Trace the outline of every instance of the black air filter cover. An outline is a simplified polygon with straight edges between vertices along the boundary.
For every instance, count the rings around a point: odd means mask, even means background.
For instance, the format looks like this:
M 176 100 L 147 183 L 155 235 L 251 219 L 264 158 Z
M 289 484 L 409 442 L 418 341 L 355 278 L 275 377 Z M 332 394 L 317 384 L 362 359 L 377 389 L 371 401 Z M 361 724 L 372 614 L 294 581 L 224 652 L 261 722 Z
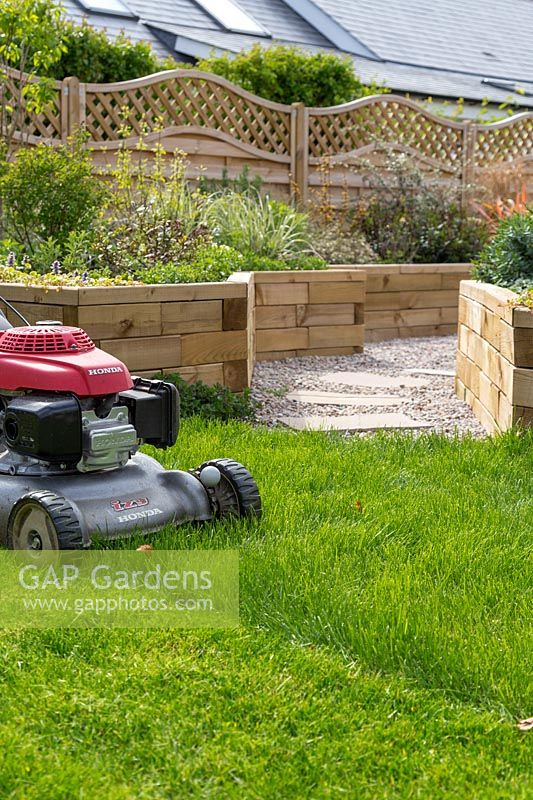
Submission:
M 9 448 L 18 453 L 51 463 L 71 463 L 79 461 L 82 452 L 81 435 L 81 409 L 77 399 L 71 395 L 31 394 L 16 398 L 10 402 L 5 411 L 4 426 L 5 441 Z

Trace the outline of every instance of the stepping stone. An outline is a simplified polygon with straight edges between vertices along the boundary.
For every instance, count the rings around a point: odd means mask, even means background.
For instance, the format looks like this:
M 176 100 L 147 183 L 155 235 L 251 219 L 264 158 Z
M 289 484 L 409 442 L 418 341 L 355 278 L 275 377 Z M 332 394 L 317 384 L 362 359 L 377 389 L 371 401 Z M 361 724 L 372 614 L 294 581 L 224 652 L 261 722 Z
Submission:
M 372 373 L 362 372 L 330 372 L 320 376 L 323 381 L 330 383 L 361 387 L 378 388 L 422 387 L 428 385 L 428 380 L 406 376 L 385 376 Z
M 370 406 L 396 406 L 404 400 L 400 396 L 385 395 L 356 395 L 337 392 L 320 392 L 297 390 L 286 395 L 286 399 L 299 402 L 320 405 L 342 405 L 355 407 Z
M 388 428 L 393 429 L 411 429 L 431 427 L 431 423 L 414 420 L 401 413 L 370 413 L 345 416 L 320 416 L 284 417 L 280 421 L 287 426 L 296 430 L 351 431 L 368 431 Z
M 404 370 L 410 374 L 433 375 L 438 376 L 455 377 L 456 373 L 455 370 L 424 369 L 410 369 Z

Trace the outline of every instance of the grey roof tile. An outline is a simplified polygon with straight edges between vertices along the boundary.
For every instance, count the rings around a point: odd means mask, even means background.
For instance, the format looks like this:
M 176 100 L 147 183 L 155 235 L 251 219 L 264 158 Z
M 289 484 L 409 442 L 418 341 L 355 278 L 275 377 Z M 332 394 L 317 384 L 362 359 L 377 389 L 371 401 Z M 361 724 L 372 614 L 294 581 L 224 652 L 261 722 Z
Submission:
M 313 0 L 319 6 L 386 61 L 443 69 L 452 72 L 462 72 L 511 78 L 520 81 L 533 81 L 533 3 L 529 0 Z
M 66 16 L 79 24 L 84 20 L 96 28 L 105 30 L 109 37 L 113 38 L 123 33 L 132 41 L 149 41 L 157 55 L 164 58 L 170 53 L 166 50 L 146 27 L 139 20 L 122 17 L 98 14 L 85 12 L 74 0 L 62 0 L 62 4 L 65 10 Z M 128 0 L 128 5 L 133 6 Z
M 326 47 L 330 46 L 329 42 L 311 25 L 291 9 L 281 0 L 263 0 L 259 2 L 255 0 L 238 0 L 238 4 L 255 18 L 275 38 L 282 41 L 288 41 L 300 44 L 312 44 Z
M 355 71 L 365 83 L 375 83 L 400 92 L 405 92 L 424 97 L 447 98 L 463 98 L 469 100 L 481 101 L 486 98 L 491 104 L 512 103 L 518 106 L 533 107 L 533 83 L 520 82 L 520 84 L 530 96 L 514 93 L 508 89 L 501 89 L 489 84 L 483 84 L 480 76 L 466 74 L 445 70 L 429 70 L 422 67 L 401 65 L 389 62 L 376 63 L 366 59 L 354 58 Z
M 217 50 L 225 51 L 233 53 L 250 49 L 255 43 L 260 42 L 262 46 L 267 47 L 279 44 L 294 44 L 292 40 L 286 39 L 265 37 L 261 38 L 257 36 L 243 34 L 209 30 L 201 31 L 193 27 L 178 25 L 165 25 L 164 30 L 188 39 L 204 43 Z M 327 49 L 326 47 L 297 43 L 305 49 L 316 51 Z M 146 20 L 146 25 L 156 29 L 159 25 L 157 20 Z

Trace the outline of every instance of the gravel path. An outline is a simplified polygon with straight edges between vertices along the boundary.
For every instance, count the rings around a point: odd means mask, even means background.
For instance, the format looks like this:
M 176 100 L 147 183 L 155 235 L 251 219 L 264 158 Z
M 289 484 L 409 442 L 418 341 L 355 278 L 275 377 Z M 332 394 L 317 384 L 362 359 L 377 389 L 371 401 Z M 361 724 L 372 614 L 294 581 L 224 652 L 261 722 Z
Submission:
M 408 370 L 433 369 L 451 371 L 455 370 L 456 336 L 399 339 L 365 345 L 365 352 L 351 356 L 311 357 L 294 358 L 275 362 L 258 362 L 255 369 L 251 396 L 262 404 L 257 413 L 257 420 L 270 426 L 280 424 L 280 417 L 287 416 L 325 415 L 346 415 L 355 411 L 343 405 L 318 405 L 288 400 L 284 395 L 293 390 L 305 390 L 339 392 L 361 395 L 382 394 L 398 396 L 398 405 L 386 408 L 370 405 L 358 408 L 356 412 L 402 412 L 413 419 L 430 423 L 424 430 L 443 432 L 449 435 L 469 433 L 477 437 L 487 436 L 486 432 L 474 417 L 468 405 L 455 397 L 453 376 L 412 374 Z M 425 387 L 358 388 L 337 383 L 326 383 L 321 376 L 332 371 L 363 371 L 385 376 L 407 376 L 427 379 Z

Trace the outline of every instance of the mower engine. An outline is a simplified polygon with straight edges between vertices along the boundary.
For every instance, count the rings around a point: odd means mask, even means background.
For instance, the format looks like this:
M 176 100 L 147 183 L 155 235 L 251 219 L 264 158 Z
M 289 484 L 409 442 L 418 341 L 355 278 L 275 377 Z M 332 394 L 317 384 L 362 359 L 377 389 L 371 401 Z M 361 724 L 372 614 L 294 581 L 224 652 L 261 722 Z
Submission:
M 128 536 L 134 530 L 153 532 L 168 524 L 208 520 L 230 514 L 260 516 L 261 502 L 256 483 L 243 466 L 228 459 L 214 459 L 189 472 L 165 470 L 157 461 L 137 451 L 142 443 L 165 449 L 176 442 L 179 424 L 179 398 L 175 385 L 131 376 L 123 363 L 96 347 L 84 330 L 49 321 L 15 329 L 0 313 L 0 530 L 4 544 L 13 549 L 72 549 L 90 546 L 92 538 Z

